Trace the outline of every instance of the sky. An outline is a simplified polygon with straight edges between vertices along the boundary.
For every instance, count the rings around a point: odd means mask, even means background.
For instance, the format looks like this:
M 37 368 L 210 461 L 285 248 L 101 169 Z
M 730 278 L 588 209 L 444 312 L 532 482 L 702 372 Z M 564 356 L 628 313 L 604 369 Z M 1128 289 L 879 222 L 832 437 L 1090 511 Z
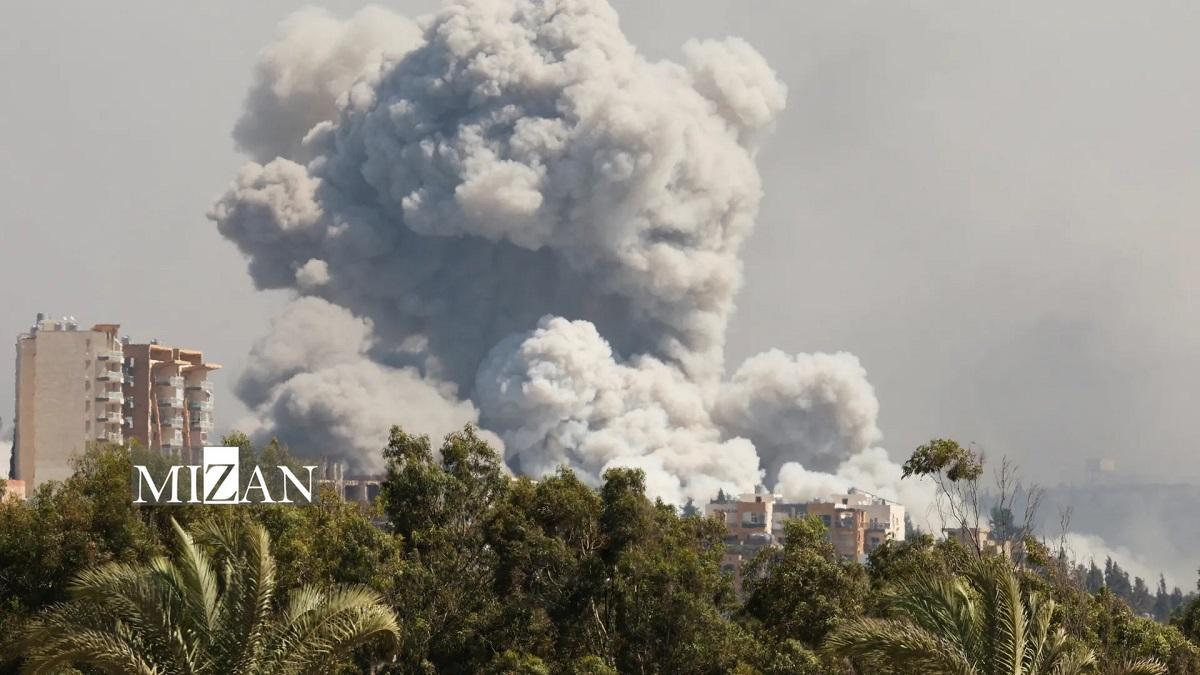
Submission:
M 1078 482 L 1088 457 L 1114 457 L 1120 474 L 1132 480 L 1200 481 L 1190 430 L 1193 383 L 1200 374 L 1200 313 L 1194 300 L 1200 272 L 1190 259 L 1199 241 L 1200 191 L 1193 189 L 1200 174 L 1200 45 L 1192 37 L 1200 9 L 1191 3 L 861 2 L 660 0 L 615 3 L 629 38 L 651 57 L 677 59 L 687 38 L 741 35 L 760 51 L 789 88 L 788 105 L 757 159 L 766 190 L 758 225 L 745 250 L 745 281 L 726 347 L 729 364 L 773 346 L 791 352 L 848 350 L 860 358 L 879 397 L 884 444 L 898 460 L 930 437 L 949 436 L 1017 461 L 1027 475 L 1045 484 Z M 252 3 L 7 3 L 0 7 L 0 76 L 6 95 L 0 119 L 0 334 L 12 339 L 31 324 L 36 312 L 76 316 L 82 323 L 119 322 L 132 338 L 196 347 L 227 368 L 216 376 L 218 431 L 246 412 L 231 391 L 252 344 L 286 297 L 254 290 L 238 252 L 204 216 L 243 160 L 231 141 L 258 50 L 273 37 L 276 24 L 302 4 L 275 0 Z M 433 9 L 433 2 L 393 2 L 384 6 L 414 16 Z M 12 423 L 12 387 L 1 386 L 0 417 Z M 363 4 L 327 1 L 323 7 L 347 16 Z M 0 381 L 12 382 L 12 358 L 0 360 Z

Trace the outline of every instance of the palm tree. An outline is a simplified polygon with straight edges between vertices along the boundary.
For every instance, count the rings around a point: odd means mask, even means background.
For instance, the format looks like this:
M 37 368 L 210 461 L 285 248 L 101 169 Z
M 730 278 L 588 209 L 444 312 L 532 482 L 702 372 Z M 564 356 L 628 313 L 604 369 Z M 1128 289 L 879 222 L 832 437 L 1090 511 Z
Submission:
M 884 618 L 859 618 L 845 623 L 829 636 L 823 648 L 834 654 L 869 666 L 868 672 L 884 675 L 1071 675 L 1095 672 L 1096 660 L 1091 650 L 1072 641 L 1061 628 L 1052 630 L 1051 626 L 1055 603 L 1034 592 L 1023 594 L 1010 562 L 1001 558 L 978 558 L 964 577 L 925 576 L 893 588 L 883 595 Z M 1152 659 L 1123 664 L 1109 671 L 1116 675 L 1166 675 L 1167 669 Z
M 365 587 L 347 586 L 324 588 L 307 585 L 291 591 L 281 603 L 276 600 L 276 567 L 267 533 L 259 524 L 238 527 L 229 522 L 201 524 L 191 536 L 172 520 L 177 542 L 172 558 L 158 558 L 145 565 L 111 564 L 80 573 L 69 586 L 70 601 L 49 607 L 30 622 L 19 645 L 25 658 L 24 673 L 52 673 L 73 665 L 85 665 L 106 673 L 173 675 L 243 674 L 268 675 L 329 672 L 331 664 L 359 645 L 376 638 L 395 640 L 399 635 L 396 618 L 377 593 Z

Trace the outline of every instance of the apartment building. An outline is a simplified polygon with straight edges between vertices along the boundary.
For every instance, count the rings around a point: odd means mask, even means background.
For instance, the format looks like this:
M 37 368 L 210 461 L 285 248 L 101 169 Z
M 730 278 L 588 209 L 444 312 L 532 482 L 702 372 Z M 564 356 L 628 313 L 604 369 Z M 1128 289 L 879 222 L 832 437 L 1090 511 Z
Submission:
M 317 470 L 318 484 L 323 487 L 328 486 L 344 501 L 367 504 L 375 502 L 380 494 L 382 485 L 386 478 L 386 474 L 349 474 L 345 473 L 346 465 L 342 462 L 324 458 L 319 461 Z
M 70 317 L 52 321 L 40 314 L 30 331 L 19 336 L 16 343 L 16 417 L 9 476 L 24 483 L 30 493 L 43 481 L 64 479 L 71 474 L 71 459 L 93 441 L 122 442 L 123 379 L 119 327 L 114 324 L 99 324 L 84 330 Z
M 29 494 L 45 481 L 66 479 L 71 473 L 71 460 L 93 442 L 124 443 L 134 438 L 152 449 L 171 451 L 203 446 L 212 427 L 212 392 L 206 375 L 221 366 L 205 363 L 201 352 L 158 345 L 132 345 L 119 336 L 119 324 L 97 324 L 86 330 L 71 316 L 55 321 L 40 313 L 32 329 L 16 338 L 16 415 L 9 477 L 22 483 Z
M 213 430 L 213 390 L 208 375 L 222 366 L 205 362 L 201 351 L 167 346 L 154 341 L 144 344 L 123 344 L 125 376 L 125 431 L 128 440 L 180 457 L 187 449 L 203 447 L 208 444 Z
M 961 526 L 950 528 L 944 528 L 943 532 L 947 539 L 953 540 L 968 550 L 977 550 L 982 553 L 990 555 L 1002 555 L 1010 558 L 1013 554 L 1013 542 L 1005 540 L 999 540 L 993 537 L 991 528 L 985 527 L 973 527 Z
M 733 574 L 735 588 L 740 592 L 740 570 L 743 563 L 766 546 L 782 544 L 788 520 L 814 516 L 823 523 L 836 554 L 844 560 L 864 562 L 868 554 L 888 540 L 903 540 L 905 536 L 904 506 L 853 488 L 847 493 L 807 502 L 787 502 L 760 486 L 755 492 L 731 497 L 722 492 L 706 506 L 706 513 L 721 520 L 726 525 L 725 554 L 721 564 L 724 570 Z
M 859 489 L 851 488 L 846 494 L 832 495 L 832 502 L 862 511 L 864 515 L 864 550 L 868 554 L 888 540 L 902 541 L 905 539 L 905 526 L 906 514 L 904 505 L 881 498 Z

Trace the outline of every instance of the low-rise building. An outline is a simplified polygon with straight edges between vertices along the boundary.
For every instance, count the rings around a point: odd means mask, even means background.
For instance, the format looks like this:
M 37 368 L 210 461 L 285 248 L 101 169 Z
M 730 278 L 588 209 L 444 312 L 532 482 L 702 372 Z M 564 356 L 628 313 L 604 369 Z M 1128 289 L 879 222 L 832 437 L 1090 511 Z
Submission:
M 379 496 L 382 484 L 387 479 L 385 474 L 346 474 L 344 463 L 322 458 L 317 466 L 318 485 L 330 487 L 338 497 L 348 502 L 369 503 L 374 503 Z
M 735 586 L 740 592 L 740 571 L 743 563 L 765 547 L 782 544 L 787 522 L 792 519 L 814 516 L 820 519 L 837 555 L 844 560 L 864 562 L 869 553 L 887 540 L 903 540 L 905 535 L 904 506 L 855 489 L 826 499 L 803 502 L 789 502 L 761 487 L 754 492 L 732 497 L 722 492 L 706 506 L 706 513 L 721 520 L 726 526 L 726 550 L 722 565 L 724 570 L 733 574 Z
M 955 541 L 969 550 L 975 550 L 987 555 L 1002 555 L 1008 557 L 1012 557 L 1012 541 L 1000 541 L 993 537 L 991 529 L 986 527 L 963 527 L 943 528 L 946 538 Z

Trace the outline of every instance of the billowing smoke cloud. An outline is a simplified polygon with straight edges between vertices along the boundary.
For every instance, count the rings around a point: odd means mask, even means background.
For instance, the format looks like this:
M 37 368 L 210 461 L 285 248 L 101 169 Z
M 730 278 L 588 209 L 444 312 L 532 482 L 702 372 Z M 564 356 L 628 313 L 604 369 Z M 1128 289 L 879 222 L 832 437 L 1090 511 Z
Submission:
M 762 192 L 753 154 L 785 103 L 786 91 L 762 57 L 741 39 L 688 42 L 682 63 L 647 60 L 622 35 L 615 12 L 601 0 L 466 0 L 421 21 L 425 31 L 414 43 L 407 21 L 375 11 L 373 24 L 394 29 L 360 31 L 361 15 L 341 23 L 322 13 L 300 13 L 285 23 L 278 43 L 266 49 L 236 139 L 254 158 L 210 212 L 220 231 L 248 256 L 250 273 L 259 288 L 290 288 L 302 296 L 257 347 L 240 389 L 264 432 L 287 434 L 293 446 L 318 453 L 338 443 L 357 464 L 370 466 L 390 422 L 426 429 L 473 418 L 503 439 L 509 466 L 536 476 L 568 464 L 593 481 L 612 465 L 645 468 L 651 493 L 673 502 L 753 488 L 759 481 L 819 476 L 830 485 L 871 479 L 867 489 L 890 485 L 900 469 L 878 448 L 877 401 L 858 360 L 847 354 L 788 355 L 774 350 L 750 359 L 723 383 L 725 334 L 741 279 L 740 247 L 753 226 Z
M 258 412 L 255 418 L 240 425 L 257 437 L 275 437 L 295 448 L 315 450 L 329 456 L 351 459 L 356 469 L 377 470 L 383 461 L 378 451 L 391 426 L 402 418 L 409 431 L 438 437 L 477 420 L 477 412 L 470 402 L 456 400 L 453 386 L 424 378 L 412 368 L 394 368 L 369 358 L 368 353 L 374 343 L 370 321 L 354 317 L 348 310 L 311 296 L 294 301 L 272 322 L 269 334 L 255 343 L 248 365 L 238 383 L 238 395 Z
M 591 323 L 546 316 L 531 333 L 511 337 L 498 344 L 477 375 L 476 399 L 485 413 L 484 422 L 507 440 L 510 466 L 535 476 L 554 471 L 560 464 L 574 467 L 594 481 L 610 466 L 637 466 L 647 471 L 649 489 L 664 499 L 681 504 L 687 496 L 715 495 L 718 490 L 757 485 L 759 463 L 753 445 L 742 437 L 722 441 L 720 432 L 712 422 L 700 388 L 687 380 L 681 370 L 650 356 L 638 356 L 622 364 Z
M 883 437 L 876 424 L 879 407 L 875 394 L 858 359 L 849 353 L 788 355 L 778 350 L 772 350 L 747 359 L 721 389 L 713 412 L 724 429 L 750 439 L 754 443 L 769 480 L 775 479 L 783 463 L 796 457 L 797 439 L 804 439 L 805 466 L 809 469 L 832 470 L 847 457 L 862 452 Z
M 317 8 L 302 9 L 283 22 L 279 39 L 260 52 L 252 87 L 247 96 L 245 113 L 235 127 L 234 138 L 239 148 L 258 161 L 265 162 L 277 157 L 302 158 L 302 139 L 313 127 L 336 117 L 338 100 L 360 76 L 378 69 L 385 59 L 397 59 L 420 43 L 420 30 L 412 21 L 387 10 L 368 5 L 345 22 Z

